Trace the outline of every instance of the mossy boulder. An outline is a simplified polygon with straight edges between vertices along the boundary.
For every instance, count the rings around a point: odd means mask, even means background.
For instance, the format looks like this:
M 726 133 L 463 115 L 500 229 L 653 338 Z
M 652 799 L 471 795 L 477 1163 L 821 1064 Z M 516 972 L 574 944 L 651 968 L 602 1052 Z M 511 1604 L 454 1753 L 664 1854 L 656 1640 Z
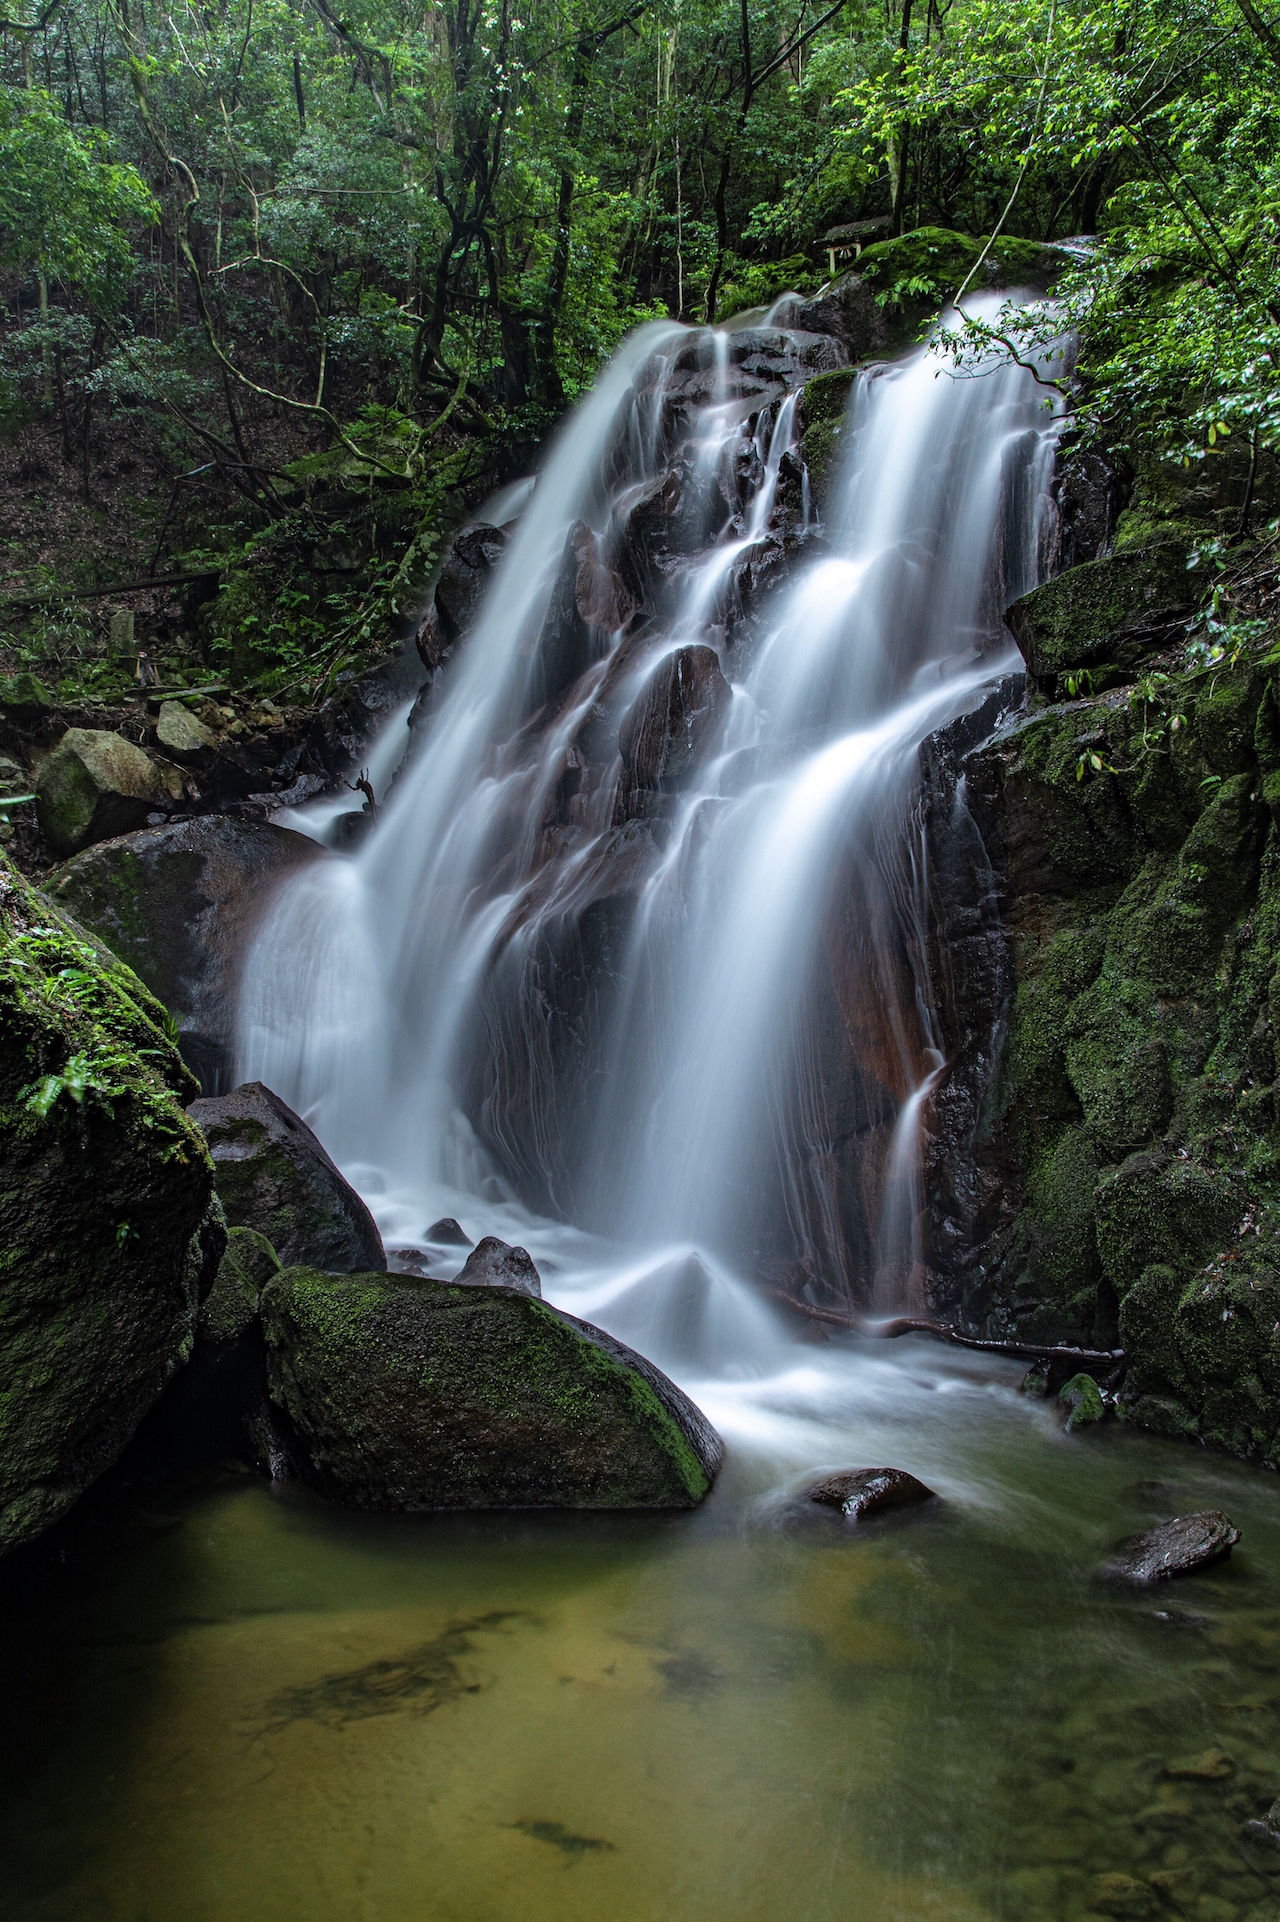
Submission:
M 0 718 L 21 728 L 30 728 L 52 717 L 54 710 L 54 698 L 46 686 L 31 672 L 23 671 L 11 677 L 0 677 Z
M 294 1267 L 268 1283 L 261 1304 L 269 1389 L 295 1469 L 325 1493 L 357 1507 L 386 1510 L 481 1508 L 689 1508 L 707 1494 L 722 1459 L 720 1438 L 690 1400 L 651 1364 L 605 1333 L 515 1289 L 464 1287 L 379 1273 L 340 1277 Z
M 213 1165 L 199 1131 L 182 1112 L 194 1084 L 166 1033 L 165 1012 L 128 968 L 57 914 L 0 856 L 0 1553 L 30 1539 L 54 1522 L 119 1455 L 166 1384 L 191 1353 L 200 1298 L 210 1287 L 226 1235 L 213 1190 Z
M 66 857 L 93 843 L 140 828 L 154 811 L 167 812 L 182 800 L 182 778 L 175 768 L 159 763 L 140 748 L 112 731 L 69 729 L 53 752 L 39 766 L 36 782 L 37 816 L 42 833 L 57 855 Z
M 285 1264 L 321 1265 L 333 1274 L 387 1267 L 378 1228 L 364 1202 L 341 1173 L 310 1128 L 281 1099 L 261 1083 L 247 1083 L 225 1096 L 197 1099 L 187 1111 L 207 1139 L 215 1167 L 218 1193 L 230 1225 L 252 1227 L 268 1239 Z
M 1119 1397 L 1127 1420 L 1280 1461 L 1280 1098 L 1280 833 L 1268 783 L 1280 773 L 1280 652 L 1263 639 L 1249 652 L 1202 667 L 1167 667 L 1128 688 L 1023 713 L 963 760 L 964 795 L 990 861 L 1001 956 L 989 971 L 997 998 L 967 1018 L 990 1021 L 995 1042 L 974 1100 L 983 1118 L 972 1146 L 974 1190 L 994 1196 L 965 1270 L 938 1246 L 931 1297 L 989 1333 L 1125 1350 L 1128 1371 Z
M 126 960 L 173 1014 L 179 1029 L 179 1046 L 207 1096 L 232 1088 L 236 1013 L 242 961 L 258 921 L 280 885 L 300 868 L 326 856 L 309 838 L 272 824 L 245 822 L 226 815 L 207 815 L 119 836 L 82 851 L 48 879 L 49 896 Z
M 1105 1405 L 1097 1383 L 1088 1373 L 1077 1373 L 1066 1382 L 1059 1391 L 1057 1399 L 1068 1411 L 1065 1423 L 1066 1431 L 1071 1432 L 1102 1421 L 1105 1414 Z
M 257 1320 L 262 1290 L 283 1266 L 273 1246 L 265 1236 L 249 1227 L 233 1226 L 228 1231 L 226 1247 L 219 1264 L 212 1289 L 201 1307 L 196 1329 L 198 1340 L 221 1346 L 241 1340 Z
M 845 415 L 857 370 L 849 367 L 819 375 L 807 383 L 803 391 L 801 452 L 809 473 L 812 497 L 819 514 L 829 512 L 839 471 Z
M 1199 601 L 1202 583 L 1187 567 L 1187 541 L 1165 540 L 1157 544 L 1116 553 L 1081 564 L 1012 603 L 1005 618 L 1022 652 L 1030 674 L 1050 692 L 1072 671 L 1098 675 L 1105 669 L 1127 672 L 1173 637 Z

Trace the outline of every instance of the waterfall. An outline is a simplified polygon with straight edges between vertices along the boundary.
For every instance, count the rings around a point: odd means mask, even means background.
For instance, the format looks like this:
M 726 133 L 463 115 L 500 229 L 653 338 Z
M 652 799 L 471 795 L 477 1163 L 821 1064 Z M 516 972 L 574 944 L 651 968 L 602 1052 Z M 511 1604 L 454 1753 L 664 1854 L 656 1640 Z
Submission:
M 428 1249 L 428 1225 L 445 1214 L 530 1247 L 550 1293 L 667 1362 L 705 1370 L 749 1361 L 776 1339 L 757 1286 L 778 1281 L 884 1305 L 909 1299 L 919 1265 L 920 1133 L 942 1062 L 927 989 L 918 747 L 1018 663 L 1000 610 L 1036 582 L 1055 426 L 1029 373 L 1003 365 L 960 376 L 929 349 L 855 375 L 842 433 L 843 463 L 819 528 L 796 453 L 798 391 L 822 345 L 769 327 L 735 335 L 657 323 L 630 337 L 554 444 L 471 632 L 442 671 L 422 745 L 360 852 L 309 866 L 276 903 L 245 969 L 239 1065 L 302 1111 L 374 1210 L 388 1245 Z M 638 771 L 637 757 L 676 708 L 701 734 L 670 777 Z

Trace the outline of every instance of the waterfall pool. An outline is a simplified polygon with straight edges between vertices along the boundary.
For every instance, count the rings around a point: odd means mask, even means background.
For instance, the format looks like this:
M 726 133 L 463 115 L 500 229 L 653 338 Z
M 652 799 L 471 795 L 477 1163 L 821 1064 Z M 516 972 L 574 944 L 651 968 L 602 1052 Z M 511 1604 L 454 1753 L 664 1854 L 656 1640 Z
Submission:
M 226 1474 L 174 1494 L 133 1485 L 117 1522 L 53 1602 L 7 1620 L 3 1912 L 17 1922 L 757 1922 L 901 1922 L 1185 1915 L 1202 1922 L 1264 1922 L 1280 1914 L 1280 1857 L 1243 1834 L 1280 1790 L 1280 1505 L 1269 1473 L 1119 1426 L 1066 1437 L 1058 1411 L 1019 1394 L 1020 1366 L 910 1341 L 795 1346 L 772 1378 L 706 1386 L 702 1399 L 730 1442 L 727 1464 L 709 1503 L 693 1515 L 355 1516 L 299 1491 Z M 1163 1516 L 1222 1506 L 1244 1532 L 1233 1559 L 1196 1576 L 1138 1592 L 1109 1587 L 1095 1572 L 1115 1541 Z M 859 1527 L 798 1517 L 786 1494 L 808 1466 L 883 1462 L 913 1469 L 940 1494 L 931 1507 Z

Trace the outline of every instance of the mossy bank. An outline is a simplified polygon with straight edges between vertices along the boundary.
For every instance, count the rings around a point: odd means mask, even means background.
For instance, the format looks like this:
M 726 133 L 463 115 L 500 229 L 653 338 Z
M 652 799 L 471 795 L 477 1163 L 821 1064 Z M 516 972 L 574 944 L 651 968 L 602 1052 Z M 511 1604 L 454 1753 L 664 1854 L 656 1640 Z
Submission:
M 213 1166 L 200 1133 L 182 1110 L 195 1088 L 174 1044 L 167 1015 L 130 970 L 52 909 L 0 856 L 0 1553 L 42 1532 L 114 1460 L 192 1347 L 200 1297 L 211 1285 L 226 1234 L 213 1193 Z

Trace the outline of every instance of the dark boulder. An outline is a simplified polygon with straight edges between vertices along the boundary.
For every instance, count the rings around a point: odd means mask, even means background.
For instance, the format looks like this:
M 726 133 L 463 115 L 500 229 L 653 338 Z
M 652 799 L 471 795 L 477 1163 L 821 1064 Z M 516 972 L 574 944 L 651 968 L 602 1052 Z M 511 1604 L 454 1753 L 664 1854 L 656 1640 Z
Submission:
M 895 1509 L 914 1506 L 934 1498 L 934 1491 L 905 1471 L 884 1467 L 848 1469 L 821 1478 L 804 1489 L 805 1500 L 813 1504 L 837 1510 L 849 1520 L 860 1520 Z
M 1241 1533 L 1221 1511 L 1202 1511 L 1175 1519 L 1122 1544 L 1103 1571 L 1113 1579 L 1142 1584 L 1195 1572 L 1226 1557 L 1241 1538 Z
M 37 816 L 42 833 L 57 855 L 66 857 L 89 845 L 142 827 L 151 813 L 169 811 L 183 800 L 182 779 L 176 768 L 159 763 L 133 743 L 107 730 L 68 729 L 56 749 L 41 762 L 36 777 Z
M 261 1294 L 268 1281 L 281 1270 L 281 1263 L 271 1242 L 256 1229 L 233 1225 L 228 1232 L 226 1249 L 219 1264 L 213 1286 L 200 1311 L 196 1329 L 198 1342 L 222 1346 L 239 1341 L 257 1321 Z
M 535 647 L 532 701 L 536 704 L 557 701 L 577 681 L 604 648 L 597 640 L 628 626 L 638 608 L 637 596 L 608 561 L 603 544 L 584 521 L 578 520 L 568 532 L 557 576 Z
M 784 314 L 788 323 L 816 334 L 829 336 L 840 344 L 849 360 L 859 362 L 888 353 L 895 343 L 895 333 L 881 305 L 876 302 L 873 285 L 855 272 L 838 280 L 815 299 L 789 303 Z
M 209 1291 L 227 1235 L 213 1191 L 214 1170 L 200 1134 L 182 1111 L 194 1084 L 165 1033 L 164 1012 L 129 968 L 88 941 L 0 858 L 0 1385 L 0 1554 L 35 1536 L 57 1519 L 119 1455 L 193 1346 L 200 1298 Z
M 659 1370 L 602 1332 L 510 1287 L 470 1287 L 373 1273 L 342 1278 L 294 1268 L 270 1282 L 261 1297 L 269 1389 L 295 1470 L 325 1493 L 358 1507 L 391 1511 L 489 1507 L 688 1508 L 706 1496 L 721 1462 L 722 1442 L 700 1412 Z
M 1187 569 L 1186 542 L 1174 540 L 1100 557 L 1072 569 L 1014 602 L 1004 616 L 1037 683 L 1050 692 L 1069 670 L 1096 670 L 1105 665 L 1129 673 L 1147 656 L 1176 638 L 1200 598 L 1201 582 Z
M 538 1270 L 524 1247 L 507 1245 L 495 1236 L 484 1237 L 472 1251 L 460 1273 L 454 1279 L 458 1285 L 509 1287 L 535 1298 L 541 1298 L 541 1283 Z
M 235 1014 L 241 964 L 254 930 L 275 889 L 298 868 L 325 855 L 309 838 L 274 825 L 212 815 L 174 822 L 103 842 L 75 857 L 52 876 L 47 887 L 52 899 L 121 955 L 171 1011 L 180 1031 L 179 1047 L 206 1095 L 224 1092 L 232 1086 Z
M 439 1219 L 428 1228 L 424 1238 L 427 1242 L 442 1246 L 472 1247 L 471 1241 L 455 1218 L 449 1217 Z
M 642 796 L 645 791 L 672 791 L 692 770 L 712 738 L 732 696 L 714 649 L 703 645 L 683 646 L 663 657 L 632 704 L 619 731 L 619 748 L 623 763 L 614 818 L 616 826 L 645 814 Z
M 507 550 L 509 530 L 478 522 L 465 527 L 455 536 L 436 583 L 433 601 L 418 629 L 414 642 L 423 665 L 434 672 L 446 653 L 475 620 L 492 575 Z
M 340 1172 L 312 1131 L 281 1099 L 261 1083 L 247 1083 L 227 1095 L 196 1100 L 187 1112 L 203 1131 L 214 1161 L 218 1193 L 230 1224 L 255 1228 L 266 1237 L 285 1264 L 315 1263 L 334 1273 L 386 1268 L 386 1259 L 378 1229 L 366 1205 Z

